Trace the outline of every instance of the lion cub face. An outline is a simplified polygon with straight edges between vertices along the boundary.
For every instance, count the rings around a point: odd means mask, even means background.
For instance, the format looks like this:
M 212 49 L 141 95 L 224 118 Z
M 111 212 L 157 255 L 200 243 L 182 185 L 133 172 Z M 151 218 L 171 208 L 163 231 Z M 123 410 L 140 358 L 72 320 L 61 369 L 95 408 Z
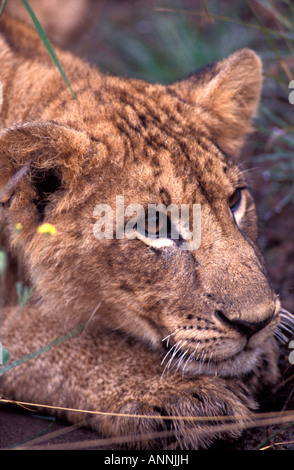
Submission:
M 265 265 L 257 247 L 257 227 L 255 207 L 247 182 L 237 163 L 237 156 L 258 103 L 261 85 L 261 68 L 259 59 L 250 50 L 244 50 L 169 87 L 140 81 L 101 76 L 96 72 L 89 72 L 86 89 L 82 79 L 74 84 L 80 102 L 68 99 L 54 115 L 47 110 L 32 122 L 6 128 L 1 132 L 1 199 L 3 206 L 1 216 L 13 250 L 18 249 L 34 289 L 35 297 L 46 314 L 59 316 L 70 325 L 91 319 L 92 328 L 105 327 L 120 330 L 157 348 L 166 349 L 166 365 L 175 360 L 182 369 L 226 376 L 239 374 L 251 370 L 262 344 L 276 329 L 279 306 L 267 277 Z M 165 236 L 159 236 L 160 224 L 158 213 L 152 218 L 148 212 L 150 205 L 188 207 L 188 226 L 198 233 L 197 246 L 191 247 L 193 241 L 185 238 L 180 225 L 175 227 L 168 211 Z M 133 237 L 128 237 L 124 228 L 137 214 L 126 209 L 135 205 L 141 210 L 140 229 L 139 223 L 132 226 Z M 44 222 L 54 224 L 56 234 L 45 240 L 36 228 Z M 15 234 L 15 223 L 22 223 L 22 234 Z M 193 206 L 201 209 L 193 219 Z M 152 232 L 141 229 L 153 223 Z M 172 227 L 179 234 L 172 237 Z

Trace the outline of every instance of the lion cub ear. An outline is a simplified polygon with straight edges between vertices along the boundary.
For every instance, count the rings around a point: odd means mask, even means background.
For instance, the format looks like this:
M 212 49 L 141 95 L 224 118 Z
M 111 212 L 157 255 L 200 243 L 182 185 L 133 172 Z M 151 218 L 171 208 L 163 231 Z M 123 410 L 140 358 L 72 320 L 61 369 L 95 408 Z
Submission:
M 226 59 L 200 70 L 189 77 L 171 86 L 174 92 L 178 93 L 181 98 L 197 106 L 199 115 L 209 129 L 211 137 L 220 148 L 232 156 L 239 152 L 246 135 L 252 131 L 251 120 L 255 113 L 259 103 L 262 85 L 262 64 L 258 56 L 251 50 L 245 48 L 233 54 Z
M 0 203 L 5 207 L 10 207 L 12 200 L 17 211 L 24 213 L 23 206 L 28 207 L 30 204 L 35 207 L 35 222 L 40 222 L 44 219 L 46 207 L 52 195 L 60 189 L 69 188 L 75 183 L 75 168 L 79 167 L 76 163 L 88 152 L 90 143 L 89 138 L 83 133 L 54 122 L 32 122 L 3 129 L 0 133 Z

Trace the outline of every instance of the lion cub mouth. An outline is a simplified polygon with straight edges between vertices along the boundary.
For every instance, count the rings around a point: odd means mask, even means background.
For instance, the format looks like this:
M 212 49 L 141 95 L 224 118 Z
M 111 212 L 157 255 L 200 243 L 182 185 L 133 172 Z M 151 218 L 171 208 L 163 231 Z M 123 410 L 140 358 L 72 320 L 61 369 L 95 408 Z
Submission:
M 184 374 L 195 375 L 201 374 L 210 375 L 216 375 L 224 377 L 237 377 L 249 373 L 253 369 L 263 352 L 265 344 L 275 336 L 281 337 L 281 333 L 279 333 L 280 323 L 280 319 L 279 314 L 274 314 L 261 330 L 260 329 L 249 336 L 239 334 L 233 338 L 229 336 L 224 339 L 220 334 L 219 338 L 212 341 L 206 339 L 197 341 L 193 338 L 183 338 L 176 341 L 177 336 L 170 345 L 169 340 L 172 335 L 165 337 L 162 341 L 166 341 L 165 348 L 166 353 L 161 363 L 163 367 L 163 375 L 167 373 L 180 371 Z M 294 330 L 294 320 L 293 320 L 292 330 Z
M 263 348 L 262 347 L 251 349 L 247 347 L 242 348 L 232 356 L 217 361 L 215 357 L 206 358 L 204 353 L 199 354 L 198 357 L 193 354 L 188 355 L 188 351 L 178 351 L 165 363 L 164 359 L 161 364 L 164 365 L 162 375 L 169 373 L 174 373 L 180 371 L 184 375 L 191 375 L 195 376 L 200 374 L 224 377 L 236 377 L 244 375 L 251 371 L 262 353 Z

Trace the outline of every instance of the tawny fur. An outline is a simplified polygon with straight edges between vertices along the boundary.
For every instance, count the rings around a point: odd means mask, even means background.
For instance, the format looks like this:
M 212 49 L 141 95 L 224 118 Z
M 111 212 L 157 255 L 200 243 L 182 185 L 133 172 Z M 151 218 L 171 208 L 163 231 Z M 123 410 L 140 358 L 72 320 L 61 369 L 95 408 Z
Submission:
M 77 409 L 151 416 L 147 418 L 125 417 L 100 417 L 88 423 L 103 436 L 128 436 L 128 447 L 163 448 L 168 446 L 192 449 L 207 447 L 215 437 L 238 437 L 250 412 L 256 408 L 255 394 L 277 380 L 277 349 L 273 336 L 278 320 L 279 305 L 268 278 L 264 262 L 257 245 L 257 223 L 254 203 L 244 174 L 237 165 L 237 158 L 246 135 L 252 130 L 251 121 L 259 102 L 262 79 L 261 62 L 252 50 L 245 49 L 178 82 L 168 86 L 106 75 L 67 52 L 55 49 L 78 99 L 74 99 L 36 33 L 28 27 L 4 15 L 0 20 L 0 75 L 4 98 L 0 116 L 0 200 L 1 242 L 11 260 L 7 273 L 6 305 L 2 314 L 1 337 L 13 360 L 36 350 L 83 324 L 82 332 L 37 357 L 5 373 L 1 378 L 0 392 L 8 398 Z M 183 250 L 179 242 L 160 246 L 150 239 L 95 239 L 92 230 L 97 219 L 93 211 L 97 204 L 106 203 L 115 208 L 116 196 L 124 196 L 124 204 L 201 204 L 201 246 L 195 251 Z M 207 422 L 164 418 L 175 416 L 222 416 L 236 415 L 236 429 L 217 433 Z M 15 299 L 16 267 L 21 268 L 22 281 L 34 288 L 27 305 L 20 307 Z M 238 187 L 242 189 L 243 213 L 234 217 L 228 203 Z M 55 225 L 56 233 L 46 238 L 37 229 L 45 222 Z M 248 326 L 265 325 L 249 339 L 237 323 Z M 64 413 L 72 423 L 82 419 L 78 412 Z M 15 228 L 20 222 L 22 226 L 20 233 Z

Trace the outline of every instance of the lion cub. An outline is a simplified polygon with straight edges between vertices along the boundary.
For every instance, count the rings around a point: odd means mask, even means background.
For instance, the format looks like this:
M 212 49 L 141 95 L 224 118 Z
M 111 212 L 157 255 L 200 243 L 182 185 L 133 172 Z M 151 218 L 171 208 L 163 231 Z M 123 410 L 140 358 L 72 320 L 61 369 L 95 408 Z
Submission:
M 278 377 L 276 344 L 273 336 L 279 322 L 280 305 L 268 279 L 266 268 L 257 245 L 257 222 L 254 202 L 245 176 L 238 164 L 238 155 L 259 102 L 262 80 L 261 62 L 252 50 L 244 49 L 169 86 L 105 75 L 69 53 L 56 50 L 78 100 L 73 98 L 34 30 L 4 15 L 0 20 L 0 77 L 3 87 L 0 143 L 0 200 L 1 242 L 11 261 L 6 274 L 5 306 L 2 313 L 1 340 L 10 353 L 12 362 L 49 344 L 47 350 L 2 374 L 0 390 L 7 398 L 56 406 L 55 414 L 76 422 L 85 418 L 82 413 L 60 411 L 59 407 L 107 413 L 93 416 L 88 423 L 102 435 L 120 437 L 127 447 L 196 449 L 209 446 L 215 437 L 230 438 L 239 436 L 245 422 L 257 405 L 255 397 L 262 387 L 274 383 Z M 32 285 L 32 293 L 24 303 L 15 300 L 15 281 L 22 287 Z M 236 425 L 226 428 L 220 417 L 229 415 Z M 212 422 L 198 417 L 216 417 Z

